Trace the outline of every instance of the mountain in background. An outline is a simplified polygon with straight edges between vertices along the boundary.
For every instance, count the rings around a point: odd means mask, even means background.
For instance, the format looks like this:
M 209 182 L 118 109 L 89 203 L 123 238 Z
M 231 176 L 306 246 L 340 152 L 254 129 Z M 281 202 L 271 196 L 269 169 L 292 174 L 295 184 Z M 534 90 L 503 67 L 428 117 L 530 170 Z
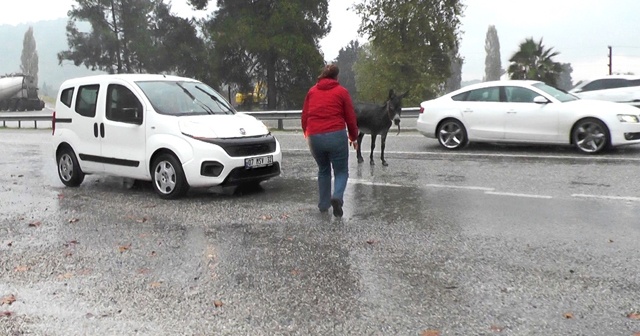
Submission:
M 103 72 L 92 71 L 83 66 L 76 66 L 70 61 L 64 61 L 62 65 L 58 65 L 57 53 L 68 49 L 66 30 L 67 18 L 54 20 L 42 21 L 27 24 L 13 25 L 0 25 L 0 75 L 20 72 L 21 56 L 23 45 L 24 35 L 29 27 L 33 27 L 34 36 L 39 60 L 39 68 L 38 73 L 40 94 L 44 96 L 55 96 L 61 83 L 66 79 L 102 73 Z

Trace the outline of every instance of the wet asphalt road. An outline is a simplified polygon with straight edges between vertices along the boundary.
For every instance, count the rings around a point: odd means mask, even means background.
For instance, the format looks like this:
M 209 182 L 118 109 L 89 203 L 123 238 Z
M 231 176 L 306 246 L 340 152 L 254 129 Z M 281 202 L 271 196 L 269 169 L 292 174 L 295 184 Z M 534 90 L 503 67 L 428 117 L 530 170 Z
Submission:
M 352 151 L 350 166 L 351 179 L 345 195 L 345 216 L 340 220 L 318 213 L 315 204 L 316 169 L 299 132 L 276 132 L 284 151 L 283 175 L 262 184 L 262 190 L 196 190 L 183 199 L 169 202 L 158 199 L 146 183 L 130 190 L 121 179 L 89 175 L 79 189 L 65 188 L 59 183 L 48 139 L 51 130 L 0 130 L 0 335 L 524 335 L 633 335 L 640 331 L 639 220 L 640 193 L 637 180 L 640 147 L 629 147 L 598 156 L 583 156 L 568 148 L 476 145 L 455 153 L 442 151 L 435 142 L 412 133 L 388 136 L 387 167 L 367 163 L 358 165 Z

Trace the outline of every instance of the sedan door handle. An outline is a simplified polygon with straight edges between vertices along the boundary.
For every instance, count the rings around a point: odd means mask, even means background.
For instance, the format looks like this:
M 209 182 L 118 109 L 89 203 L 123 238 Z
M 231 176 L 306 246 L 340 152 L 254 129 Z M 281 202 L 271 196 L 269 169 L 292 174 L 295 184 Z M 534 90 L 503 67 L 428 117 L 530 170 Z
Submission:
M 474 111 L 471 109 L 466 109 L 464 110 L 463 111 L 463 112 L 467 113 L 471 113 Z
M 518 113 L 514 110 L 511 110 L 507 111 L 507 114 L 514 114 Z

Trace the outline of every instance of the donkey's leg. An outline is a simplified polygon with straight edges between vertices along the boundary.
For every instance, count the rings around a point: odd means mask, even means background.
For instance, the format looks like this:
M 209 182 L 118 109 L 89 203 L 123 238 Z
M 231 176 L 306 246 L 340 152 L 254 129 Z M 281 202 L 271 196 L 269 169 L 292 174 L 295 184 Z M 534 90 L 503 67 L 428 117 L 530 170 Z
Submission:
M 358 144 L 356 152 L 357 152 L 357 159 L 358 163 L 362 163 L 364 160 L 361 154 L 361 146 L 362 140 L 364 136 L 364 133 L 360 132 L 358 136 L 357 143 Z
M 377 134 L 376 134 L 372 132 L 371 135 L 371 145 L 370 160 L 370 164 L 373 165 L 375 164 L 373 156 L 373 154 L 375 147 L 376 140 Z
M 388 166 L 387 162 L 385 161 L 384 154 L 386 142 L 387 134 L 387 132 L 381 134 L 381 157 L 382 165 L 384 166 Z

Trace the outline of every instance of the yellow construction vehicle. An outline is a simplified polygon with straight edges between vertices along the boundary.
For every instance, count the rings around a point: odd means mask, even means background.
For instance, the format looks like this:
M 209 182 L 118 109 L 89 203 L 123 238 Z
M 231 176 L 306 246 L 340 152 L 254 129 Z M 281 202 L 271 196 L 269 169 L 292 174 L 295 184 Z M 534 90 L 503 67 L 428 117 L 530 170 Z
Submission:
M 267 103 L 267 85 L 263 82 L 257 82 L 254 87 L 253 91 L 244 93 L 240 92 L 236 93 L 235 97 L 235 101 L 239 109 L 244 110 L 250 110 L 257 107 L 262 108 L 266 107 Z

